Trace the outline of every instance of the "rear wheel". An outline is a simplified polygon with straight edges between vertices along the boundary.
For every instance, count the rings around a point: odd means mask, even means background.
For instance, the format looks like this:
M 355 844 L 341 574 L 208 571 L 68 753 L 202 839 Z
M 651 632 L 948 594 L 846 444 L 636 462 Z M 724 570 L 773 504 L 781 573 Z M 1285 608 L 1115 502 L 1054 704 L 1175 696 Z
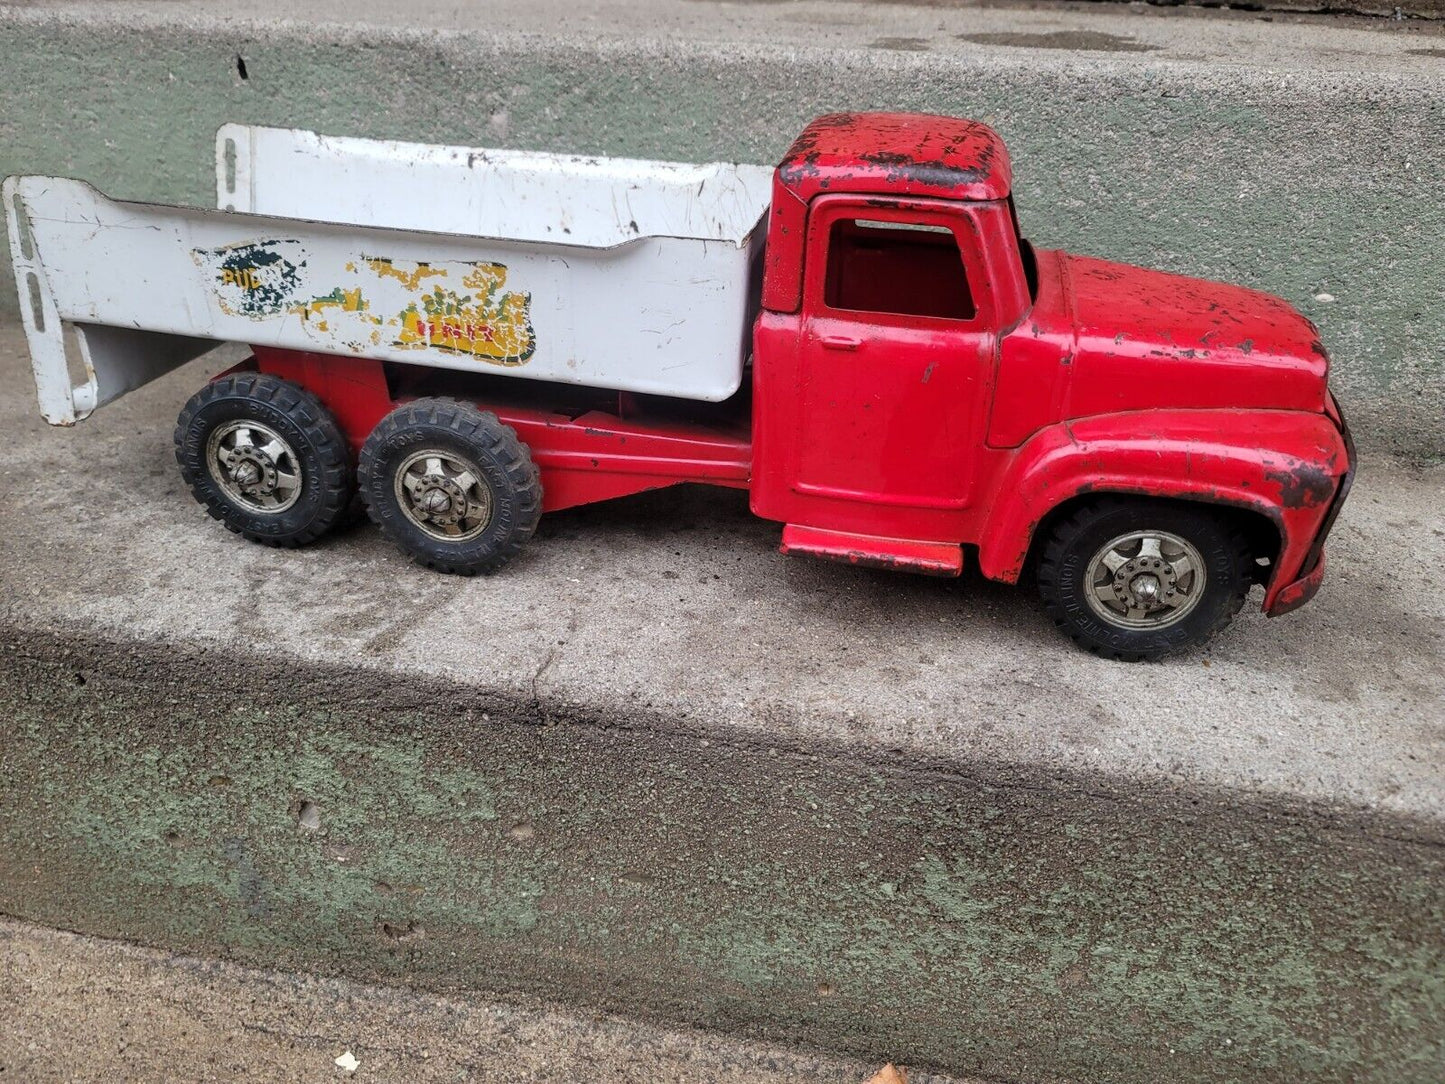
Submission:
M 1103 500 L 1078 510 L 1055 526 L 1043 549 L 1037 576 L 1039 591 L 1054 622 L 1080 644 L 1105 657 L 1135 661 L 1202 644 L 1227 625 L 1241 607 L 1249 587 L 1252 558 L 1244 538 L 1227 517 L 1209 508 L 1158 501 Z
M 539 472 L 516 434 L 493 415 L 456 400 L 432 398 L 402 405 L 381 421 L 363 446 L 360 461 L 361 492 L 370 514 L 386 535 L 417 562 L 442 572 L 465 575 L 494 572 L 516 555 L 535 530 L 541 511 L 542 494 Z
M 266 374 L 238 373 L 212 382 L 191 398 L 181 412 L 174 436 L 177 459 L 183 476 L 196 498 L 214 518 L 249 539 L 271 545 L 294 547 L 314 541 L 341 521 L 355 488 L 349 448 L 333 417 L 313 395 L 298 386 Z

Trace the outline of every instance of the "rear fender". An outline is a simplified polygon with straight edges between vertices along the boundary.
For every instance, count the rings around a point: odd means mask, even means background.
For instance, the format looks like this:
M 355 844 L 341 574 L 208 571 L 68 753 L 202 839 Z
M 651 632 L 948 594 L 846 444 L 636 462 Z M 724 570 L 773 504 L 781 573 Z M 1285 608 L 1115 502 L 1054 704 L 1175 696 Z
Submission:
M 1273 522 L 1281 538 L 1264 604 L 1268 609 L 1278 591 L 1297 576 L 1349 463 L 1342 434 L 1326 415 L 1291 411 L 1138 411 L 1097 417 L 1047 427 L 1021 446 L 996 483 L 991 516 L 978 544 L 981 572 L 992 579 L 1016 583 L 1023 569 L 1040 522 L 1065 502 L 1087 494 L 1128 494 L 1220 504 L 1260 513 Z

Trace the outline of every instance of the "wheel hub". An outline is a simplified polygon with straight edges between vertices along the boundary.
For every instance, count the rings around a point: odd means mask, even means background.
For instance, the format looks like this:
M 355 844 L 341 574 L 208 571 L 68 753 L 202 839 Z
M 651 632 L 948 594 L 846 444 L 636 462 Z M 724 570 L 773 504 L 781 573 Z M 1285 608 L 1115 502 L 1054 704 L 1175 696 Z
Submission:
M 231 470 L 232 478 L 243 488 L 254 486 L 263 476 L 263 472 L 259 465 L 247 459 L 234 465 Z
M 1117 537 L 1101 548 L 1090 562 L 1086 597 L 1092 611 L 1109 623 L 1124 628 L 1158 628 L 1178 621 L 1193 609 L 1203 594 L 1206 576 L 1203 559 L 1196 547 L 1183 537 L 1160 531 L 1139 531 Z
M 238 488 L 249 495 L 268 495 L 275 491 L 277 479 L 276 464 L 264 453 L 253 448 L 233 451 L 223 458 L 232 479 Z
M 420 518 L 441 526 L 451 526 L 461 521 L 467 510 L 467 496 L 454 480 L 443 477 L 428 476 L 412 495 L 412 502 L 415 513 Z
M 1153 612 L 1162 608 L 1176 595 L 1178 576 L 1173 566 L 1161 557 L 1137 557 L 1120 566 L 1113 575 L 1110 585 L 1116 600 L 1126 607 L 1143 609 Z
M 1160 594 L 1160 582 L 1157 576 L 1145 574 L 1137 577 L 1129 584 L 1130 595 L 1141 604 L 1151 606 L 1156 604 Z
M 212 474 L 230 498 L 250 511 L 273 513 L 285 510 L 295 503 L 302 487 L 297 456 L 291 446 L 269 427 L 253 421 L 234 421 L 217 429 L 208 440 L 208 460 Z
M 491 492 L 479 468 L 470 461 L 449 450 L 429 449 L 413 453 L 400 465 L 395 475 L 396 493 L 402 509 L 414 524 L 433 537 L 447 541 L 463 540 L 480 534 L 491 520 L 492 510 Z

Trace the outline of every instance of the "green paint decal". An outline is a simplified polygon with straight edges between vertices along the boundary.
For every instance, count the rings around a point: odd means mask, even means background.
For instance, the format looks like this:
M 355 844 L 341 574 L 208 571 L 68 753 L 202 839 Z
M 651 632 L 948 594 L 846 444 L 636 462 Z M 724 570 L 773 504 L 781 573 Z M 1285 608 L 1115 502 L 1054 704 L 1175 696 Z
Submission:
M 308 261 L 299 241 L 264 240 L 239 243 L 212 250 L 193 249 L 191 255 L 197 266 L 210 274 L 218 305 L 228 314 L 259 318 L 279 315 L 287 310 L 300 284 L 299 273 Z

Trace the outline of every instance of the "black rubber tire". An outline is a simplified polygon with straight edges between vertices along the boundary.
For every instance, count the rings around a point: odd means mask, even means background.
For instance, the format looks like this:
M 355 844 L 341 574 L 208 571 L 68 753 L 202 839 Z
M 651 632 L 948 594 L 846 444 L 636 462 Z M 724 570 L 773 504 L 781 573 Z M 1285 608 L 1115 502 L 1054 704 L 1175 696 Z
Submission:
M 1055 525 L 1045 542 L 1037 568 L 1037 588 L 1054 623 L 1082 646 L 1103 657 L 1125 661 L 1139 661 L 1202 645 L 1227 626 L 1242 606 L 1250 586 L 1253 559 L 1244 537 L 1226 513 L 1200 505 L 1142 499 L 1104 498 L 1080 508 Z M 1189 541 L 1199 550 L 1208 571 L 1204 595 L 1194 609 L 1175 624 L 1156 629 L 1129 629 L 1111 625 L 1096 616 L 1085 599 L 1087 566 L 1101 547 L 1119 535 L 1142 529 L 1165 530 Z
M 316 397 L 299 386 L 267 374 L 238 373 L 215 380 L 195 394 L 180 412 L 174 436 L 176 455 L 183 479 L 208 513 L 231 530 L 255 542 L 278 547 L 297 547 L 313 542 L 341 521 L 356 489 L 350 448 L 334 418 Z M 301 493 L 291 508 L 271 513 L 252 510 L 232 498 L 211 471 L 206 448 L 215 428 L 236 420 L 252 420 L 268 426 L 293 447 L 300 470 Z
M 359 472 L 361 493 L 370 515 L 386 536 L 420 565 L 445 573 L 468 576 L 495 572 L 513 558 L 533 535 L 541 515 L 542 493 L 540 474 L 524 444 L 495 415 L 454 399 L 430 398 L 409 402 L 391 412 L 378 424 L 361 449 Z M 412 453 L 425 446 L 451 451 L 474 465 L 491 494 L 492 512 L 490 520 L 479 535 L 468 540 L 443 541 L 422 530 L 400 504 L 395 491 L 395 475 Z

